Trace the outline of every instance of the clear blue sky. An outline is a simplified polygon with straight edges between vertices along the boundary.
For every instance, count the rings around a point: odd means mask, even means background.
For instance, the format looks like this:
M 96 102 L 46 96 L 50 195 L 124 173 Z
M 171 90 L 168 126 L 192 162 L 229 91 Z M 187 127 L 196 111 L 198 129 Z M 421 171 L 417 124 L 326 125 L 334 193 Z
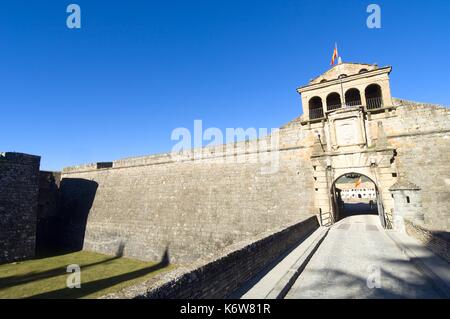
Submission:
M 58 170 L 65 166 L 169 151 L 175 143 L 169 137 L 175 127 L 192 128 L 194 119 L 202 119 L 205 127 L 230 127 L 278 127 L 301 114 L 300 99 L 295 89 L 328 69 L 335 40 L 344 61 L 374 63 L 393 66 L 391 85 L 393 96 L 428 102 L 450 105 L 450 1 L 360 1 L 353 0 L 329 1 L 198 0 L 182 1 L 118 1 L 74 0 L 68 1 L 3 1 L 0 10 L 0 92 L 1 124 L 0 151 L 15 151 L 42 155 L 42 169 Z M 374 2 L 382 7 L 382 28 L 377 30 L 366 28 L 366 6 Z M 79 31 L 66 28 L 66 5 L 76 3 L 81 6 L 82 27 Z

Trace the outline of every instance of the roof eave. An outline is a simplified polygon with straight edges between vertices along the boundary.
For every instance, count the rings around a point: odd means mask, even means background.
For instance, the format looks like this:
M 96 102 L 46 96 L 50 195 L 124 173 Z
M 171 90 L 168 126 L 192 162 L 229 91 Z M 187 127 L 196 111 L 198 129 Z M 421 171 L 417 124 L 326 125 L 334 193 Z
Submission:
M 320 83 L 310 84 L 303 86 L 297 88 L 297 92 L 301 94 L 302 93 L 311 90 L 325 87 L 337 84 L 341 83 L 340 82 L 340 80 L 345 83 L 358 78 L 366 77 L 367 75 L 374 76 L 376 75 L 385 73 L 390 74 L 392 70 L 392 66 L 387 66 L 385 67 L 384 67 L 373 70 L 358 74 L 354 74 L 341 79 L 339 79 L 335 79 Z

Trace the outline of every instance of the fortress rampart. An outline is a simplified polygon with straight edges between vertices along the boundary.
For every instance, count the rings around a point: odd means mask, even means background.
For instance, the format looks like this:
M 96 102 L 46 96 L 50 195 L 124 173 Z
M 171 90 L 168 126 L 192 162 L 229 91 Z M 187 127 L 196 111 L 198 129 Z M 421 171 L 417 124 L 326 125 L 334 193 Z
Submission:
M 250 141 L 199 149 L 183 154 L 164 154 L 119 160 L 109 163 L 91 164 L 67 168 L 63 171 L 61 188 L 67 239 L 68 243 L 77 243 L 87 249 L 113 254 L 121 244 L 125 246 L 125 255 L 138 258 L 157 260 L 168 250 L 173 262 L 186 263 L 219 251 L 225 247 L 253 236 L 318 214 L 315 198 L 315 174 L 311 160 L 315 132 L 323 129 L 323 123 L 315 123 L 308 127 L 298 118 L 279 130 L 278 170 L 270 173 L 263 172 L 272 163 L 259 160 L 258 144 L 262 141 Z M 371 145 L 377 145 L 378 122 L 382 122 L 388 144 L 396 150 L 394 169 L 390 168 L 380 172 L 394 179 L 403 176 L 421 187 L 422 202 L 426 225 L 435 229 L 449 229 L 449 213 L 450 198 L 449 189 L 450 111 L 444 108 L 396 100 L 397 105 L 387 112 L 372 114 L 366 122 Z M 386 201 L 392 200 L 387 185 L 383 192 Z M 86 224 L 85 229 L 71 229 L 71 225 Z M 84 242 L 79 242 L 78 237 L 84 237 Z
M 169 154 L 113 161 L 110 168 L 99 168 L 94 164 L 65 169 L 61 177 L 62 211 L 67 237 L 67 243 L 77 243 L 87 249 L 112 254 L 123 244 L 125 256 L 155 260 L 159 260 L 167 248 L 172 262 L 185 263 L 217 252 L 229 245 L 282 226 L 303 220 L 313 215 L 313 202 L 312 169 L 308 160 L 309 146 L 295 145 L 299 138 L 293 131 L 286 130 L 280 133 L 281 149 L 263 155 L 272 157 L 277 151 L 277 166 L 271 171 L 273 162 L 261 160 L 261 152 L 252 152 L 252 142 L 236 143 L 234 156 L 224 158 L 223 145 L 203 150 L 207 155 L 200 159 L 175 159 Z M 85 225 L 84 230 L 72 225 Z
M 26 154 L 6 152 L 8 153 L 0 153 L 0 263 L 9 262 L 31 258 L 35 256 L 36 228 L 39 185 L 39 171 L 40 157 Z
M 65 248 L 83 249 L 112 254 L 122 251 L 127 257 L 158 261 L 168 253 L 171 263 L 188 264 L 215 254 L 232 245 L 287 226 L 300 223 L 315 216 L 321 225 L 329 226 L 339 219 L 339 209 L 336 204 L 335 181 L 343 175 L 364 175 L 375 184 L 377 209 L 383 227 L 405 230 L 405 220 L 409 220 L 430 232 L 448 232 L 450 225 L 450 110 L 444 107 L 390 98 L 389 74 L 391 67 L 379 68 L 374 65 L 343 63 L 342 67 L 347 73 L 343 79 L 334 68 L 304 87 L 298 89 L 302 96 L 304 114 L 288 123 L 270 135 L 259 139 L 163 154 L 87 164 L 65 168 L 60 175 L 46 172 L 41 174 L 41 188 L 38 211 L 39 157 L 15 153 L 4 153 L 0 158 L 0 210 L 2 214 L 1 227 L 2 261 L 33 257 L 37 228 L 41 234 L 53 233 L 41 243 L 56 241 Z

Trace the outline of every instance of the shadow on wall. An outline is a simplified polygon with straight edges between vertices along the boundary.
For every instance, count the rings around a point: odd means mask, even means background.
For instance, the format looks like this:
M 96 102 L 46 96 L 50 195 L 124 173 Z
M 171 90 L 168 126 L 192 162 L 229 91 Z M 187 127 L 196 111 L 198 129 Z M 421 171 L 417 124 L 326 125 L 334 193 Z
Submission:
M 65 178 L 61 180 L 60 193 L 60 217 L 59 221 L 60 225 L 59 230 L 59 241 L 61 248 L 65 251 L 77 251 L 83 248 L 86 227 L 88 216 L 94 200 L 98 186 L 98 183 L 89 180 L 76 178 Z
M 425 243 L 426 247 L 434 252 L 448 263 L 450 264 L 450 232 L 442 231 L 435 231 L 433 232 L 432 233 L 432 237 L 428 239 Z
M 450 263 L 450 232 L 446 231 L 434 230 L 428 229 L 423 225 L 419 225 L 411 221 L 412 220 L 405 219 L 406 232 L 410 236 L 414 238 L 420 242 L 432 251 L 443 259 L 448 263 Z
M 60 173 L 54 172 L 40 171 L 38 208 L 36 232 L 36 256 L 40 257 L 48 255 L 53 255 L 58 249 L 58 230 L 60 226 L 58 218 L 59 208 Z

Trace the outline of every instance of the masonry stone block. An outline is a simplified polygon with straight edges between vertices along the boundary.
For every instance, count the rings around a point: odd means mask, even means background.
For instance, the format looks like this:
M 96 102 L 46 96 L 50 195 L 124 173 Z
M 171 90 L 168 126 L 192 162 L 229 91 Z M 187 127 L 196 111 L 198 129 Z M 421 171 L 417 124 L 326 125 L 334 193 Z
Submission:
M 26 154 L 9 152 L 0 154 L 0 263 L 17 261 L 31 258 L 35 256 L 36 234 L 38 200 L 39 184 L 39 171 L 40 157 Z

